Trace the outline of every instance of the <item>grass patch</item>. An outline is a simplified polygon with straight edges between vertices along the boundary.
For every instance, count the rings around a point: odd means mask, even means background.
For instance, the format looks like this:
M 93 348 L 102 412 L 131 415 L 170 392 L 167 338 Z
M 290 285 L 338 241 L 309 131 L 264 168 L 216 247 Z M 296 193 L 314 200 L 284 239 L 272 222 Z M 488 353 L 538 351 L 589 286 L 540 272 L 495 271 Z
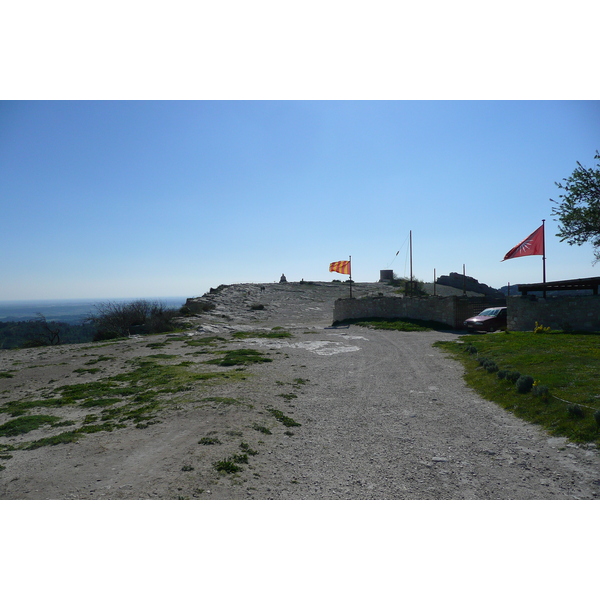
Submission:
M 229 474 L 236 473 L 243 469 L 231 459 L 226 459 L 213 463 L 214 468 L 219 472 L 225 473 Z
M 217 445 L 222 443 L 218 438 L 212 437 L 204 437 L 199 440 L 198 444 L 205 445 Z
M 55 397 L 43 399 L 7 402 L 0 407 L 0 412 L 6 413 L 15 418 L 0 427 L 0 435 L 15 435 L 36 429 L 45 424 L 56 426 L 74 425 L 75 421 L 66 421 L 51 415 L 27 415 L 28 411 L 37 408 L 60 408 L 71 405 L 86 409 L 103 408 L 99 416 L 85 415 L 82 427 L 28 444 L 26 449 L 33 449 L 41 446 L 72 442 L 85 434 L 101 431 L 111 431 L 116 428 L 126 427 L 128 422 L 134 423 L 136 427 L 143 428 L 156 422 L 155 417 L 159 411 L 173 404 L 171 395 L 194 390 L 194 384 L 205 384 L 210 381 L 246 379 L 245 374 L 233 372 L 211 372 L 197 373 L 186 368 L 187 364 L 160 364 L 156 358 L 146 357 L 129 362 L 133 367 L 131 371 L 92 382 L 67 385 L 48 392 Z M 224 404 L 243 403 L 238 399 L 215 397 L 207 400 Z M 185 402 L 194 401 L 190 398 L 183 398 Z M 100 422 L 93 423 L 98 417 Z
M 249 445 L 249 444 L 248 444 L 244 442 L 240 443 L 240 449 L 245 453 L 248 455 L 253 456 L 258 454 L 259 452 L 255 450 L 252 449 Z
M 258 338 L 277 339 L 289 338 L 293 336 L 291 333 L 280 328 L 273 328 L 270 332 L 260 331 L 239 331 L 234 333 L 232 337 L 238 339 Z
M 91 365 L 96 364 L 100 362 L 115 360 L 115 357 L 109 356 L 101 356 L 96 359 L 93 359 L 85 363 L 87 365 Z
M 267 427 L 260 425 L 255 423 L 254 425 L 253 423 L 253 429 L 267 435 L 271 435 L 272 433 Z
M 521 418 L 541 426 L 553 435 L 564 436 L 577 443 L 595 442 L 600 446 L 600 433 L 594 414 L 600 407 L 600 396 L 597 383 L 600 377 L 600 336 L 554 332 L 537 335 L 531 332 L 512 332 L 508 333 L 483 336 L 464 336 L 459 338 L 469 344 L 458 344 L 454 342 L 435 342 L 436 346 L 445 350 L 464 364 L 466 370 L 465 379 L 468 385 L 476 390 L 482 397 L 494 401 Z M 500 369 L 496 372 L 490 372 L 485 368 L 486 360 L 488 365 L 492 360 Z M 581 409 L 572 409 L 577 404 Z
M 267 408 L 268 412 L 272 415 L 286 427 L 294 427 L 301 425 L 293 419 L 287 416 L 281 411 L 277 409 L 271 408 Z
M 240 350 L 225 351 L 223 357 L 207 361 L 208 364 L 213 364 L 221 366 L 230 366 L 245 365 L 257 363 L 272 362 L 272 359 L 266 357 L 261 353 L 255 350 L 249 349 L 238 349 Z
M 226 342 L 225 338 L 217 336 L 210 336 L 208 337 L 199 338 L 191 339 L 185 339 L 185 345 L 195 347 L 200 346 L 212 346 L 219 342 Z
M 0 378 L 13 378 L 14 376 L 11 372 L 5 371 L 0 371 Z
M 0 426 L 0 436 L 10 437 L 24 434 L 48 424 L 53 424 L 61 420 L 57 417 L 48 415 L 32 415 L 28 416 L 23 416 L 12 419 Z

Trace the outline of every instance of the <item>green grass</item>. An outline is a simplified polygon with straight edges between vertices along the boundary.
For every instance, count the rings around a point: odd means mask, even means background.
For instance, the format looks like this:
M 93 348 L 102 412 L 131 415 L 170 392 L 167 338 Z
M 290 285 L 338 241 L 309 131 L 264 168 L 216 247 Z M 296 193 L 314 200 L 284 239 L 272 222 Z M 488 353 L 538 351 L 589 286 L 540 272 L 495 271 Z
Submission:
M 107 361 L 115 360 L 115 357 L 109 356 L 101 356 L 96 359 L 93 359 L 85 363 L 87 365 L 98 364 L 96 363 Z
M 46 409 L 75 407 L 88 409 L 103 408 L 99 416 L 101 422 L 92 424 L 87 415 L 78 418 L 83 421 L 83 426 L 64 433 L 27 444 L 26 449 L 75 441 L 83 435 L 100 431 L 111 431 L 116 428 L 125 427 L 129 421 L 141 428 L 157 422 L 155 418 L 158 412 L 174 404 L 169 395 L 194 390 L 195 385 L 221 380 L 233 381 L 246 379 L 245 374 L 234 372 L 195 372 L 187 368 L 193 363 L 163 365 L 154 358 L 146 358 L 129 361 L 133 367 L 130 371 L 91 382 L 65 385 L 45 393 L 54 397 L 30 400 L 12 401 L 0 405 L 0 413 L 6 413 L 15 418 L 0 426 L 0 435 L 10 436 L 23 434 L 47 424 L 54 426 L 74 425 L 75 421 L 66 421 L 51 415 L 27 415 L 32 409 L 42 408 Z M 215 397 L 203 400 L 227 404 L 248 404 L 235 398 Z M 191 396 L 183 399 L 184 402 L 193 402 L 197 399 Z
M 189 339 L 185 339 L 185 345 L 195 347 L 200 346 L 214 346 L 218 342 L 226 342 L 225 338 L 217 336 L 208 336 L 208 337 Z
M 225 351 L 223 357 L 206 361 L 207 364 L 213 364 L 221 366 L 230 366 L 245 365 L 257 363 L 272 362 L 272 359 L 266 357 L 261 353 L 255 350 L 247 349 L 238 349 L 240 350 Z
M 452 342 L 437 342 L 435 345 L 447 351 L 465 365 L 466 370 L 465 379 L 468 385 L 476 390 L 482 397 L 494 401 L 521 418 L 541 426 L 554 436 L 565 436 L 577 443 L 596 442 L 600 447 L 600 434 L 593 413 L 600 409 L 600 395 L 598 385 L 600 378 L 600 335 L 588 334 L 511 332 L 481 336 L 461 336 L 462 345 Z M 537 396 L 533 393 L 519 393 L 515 384 L 505 378 L 500 380 L 497 373 L 490 373 L 479 363 L 478 359 L 486 358 L 496 363 L 500 369 L 499 373 L 516 372 L 533 378 L 537 386 L 548 387 L 549 397 Z M 578 411 L 568 411 L 574 404 L 582 406 L 583 418 L 577 416 Z
M 0 425 L 0 436 L 10 437 L 27 433 L 48 424 L 53 424 L 61 420 L 57 417 L 48 415 L 32 415 L 30 416 L 22 416 L 8 421 L 2 425 Z
M 243 469 L 231 459 L 226 459 L 213 463 L 214 468 L 219 472 L 231 474 L 236 473 Z
M 301 425 L 293 419 L 287 416 L 281 411 L 277 409 L 271 408 L 267 408 L 268 412 L 274 416 L 280 422 L 287 427 L 294 427 Z
M 438 330 L 447 330 L 452 328 L 444 323 L 428 320 L 410 319 L 406 318 L 402 319 L 368 318 L 370 319 L 348 319 L 336 324 L 350 324 L 373 329 L 412 332 Z
M 14 377 L 13 374 L 7 371 L 0 371 L 0 378 L 10 378 Z
M 291 333 L 280 328 L 273 328 L 270 332 L 260 331 L 239 331 L 234 333 L 232 337 L 237 339 L 258 338 L 277 339 L 288 338 L 293 337 Z
M 215 445 L 223 443 L 217 438 L 215 437 L 204 437 L 199 440 L 198 444 L 205 445 Z

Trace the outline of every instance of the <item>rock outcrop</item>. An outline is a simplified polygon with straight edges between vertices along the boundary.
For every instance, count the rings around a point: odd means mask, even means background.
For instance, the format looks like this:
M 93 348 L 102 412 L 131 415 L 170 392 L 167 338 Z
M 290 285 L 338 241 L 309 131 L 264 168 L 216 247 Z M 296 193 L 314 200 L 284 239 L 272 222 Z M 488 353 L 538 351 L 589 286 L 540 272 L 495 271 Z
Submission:
M 485 284 L 481 283 L 476 279 L 472 277 L 463 275 L 452 271 L 450 274 L 441 276 L 436 279 L 437 284 L 453 287 L 459 289 L 483 294 L 487 297 L 496 298 L 504 298 L 504 294 L 499 290 L 491 287 Z

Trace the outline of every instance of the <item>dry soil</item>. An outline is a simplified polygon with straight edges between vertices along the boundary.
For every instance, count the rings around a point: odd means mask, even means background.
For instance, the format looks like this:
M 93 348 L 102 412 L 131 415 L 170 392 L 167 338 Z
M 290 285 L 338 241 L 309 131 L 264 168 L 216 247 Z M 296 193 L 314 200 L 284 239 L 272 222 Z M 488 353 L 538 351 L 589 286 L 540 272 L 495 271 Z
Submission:
M 334 299 L 348 294 L 347 283 L 232 285 L 208 297 L 217 305 L 213 311 L 188 319 L 195 327 L 184 334 L 135 337 L 115 342 L 0 351 L 0 371 L 11 375 L 0 379 L 0 403 L 61 399 L 61 386 L 101 382 L 133 372 L 140 364 L 179 365 L 180 372 L 213 374 L 214 378 L 192 381 L 176 390 L 154 382 L 156 408 L 149 419 L 138 421 L 109 410 L 143 405 L 129 397 L 106 406 L 83 406 L 84 398 L 71 405 L 30 407 L 25 414 L 57 416 L 58 423 L 0 440 L 0 499 L 595 499 L 600 491 L 600 457 L 595 447 L 575 445 L 562 438 L 554 438 L 482 398 L 464 385 L 462 366 L 431 345 L 437 340 L 457 340 L 460 332 L 407 333 L 378 331 L 352 326 L 331 328 Z M 77 441 L 26 449 L 25 444 L 94 424 L 115 422 L 114 430 L 85 433 Z M 244 366 L 219 366 L 205 362 L 234 349 L 256 350 L 271 361 Z M 354 295 L 390 293 L 394 290 L 382 284 L 356 284 Z M 236 332 L 256 335 L 289 331 L 290 337 L 235 337 Z M 216 470 L 222 460 L 241 468 L 235 474 Z M 19 416 L 1 412 L 0 425 Z

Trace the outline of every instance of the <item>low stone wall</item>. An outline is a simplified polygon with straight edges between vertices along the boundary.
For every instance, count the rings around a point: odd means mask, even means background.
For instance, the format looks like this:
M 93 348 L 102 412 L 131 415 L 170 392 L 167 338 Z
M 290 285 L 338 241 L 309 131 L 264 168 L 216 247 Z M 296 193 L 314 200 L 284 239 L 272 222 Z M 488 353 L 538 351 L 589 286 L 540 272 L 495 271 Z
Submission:
M 600 296 L 547 297 L 546 299 L 530 295 L 524 296 L 512 296 L 507 299 L 508 314 L 507 329 L 515 331 L 533 331 L 536 321 L 541 325 L 557 330 L 589 331 L 587 332 L 600 331 Z
M 477 314 L 487 307 L 497 305 L 482 298 L 460 297 L 456 296 L 442 297 L 437 296 L 424 298 L 395 298 L 387 296 L 367 298 L 348 298 L 338 299 L 334 305 L 334 323 L 348 319 L 369 318 L 405 318 L 436 321 L 457 329 L 463 329 L 463 320 Z

